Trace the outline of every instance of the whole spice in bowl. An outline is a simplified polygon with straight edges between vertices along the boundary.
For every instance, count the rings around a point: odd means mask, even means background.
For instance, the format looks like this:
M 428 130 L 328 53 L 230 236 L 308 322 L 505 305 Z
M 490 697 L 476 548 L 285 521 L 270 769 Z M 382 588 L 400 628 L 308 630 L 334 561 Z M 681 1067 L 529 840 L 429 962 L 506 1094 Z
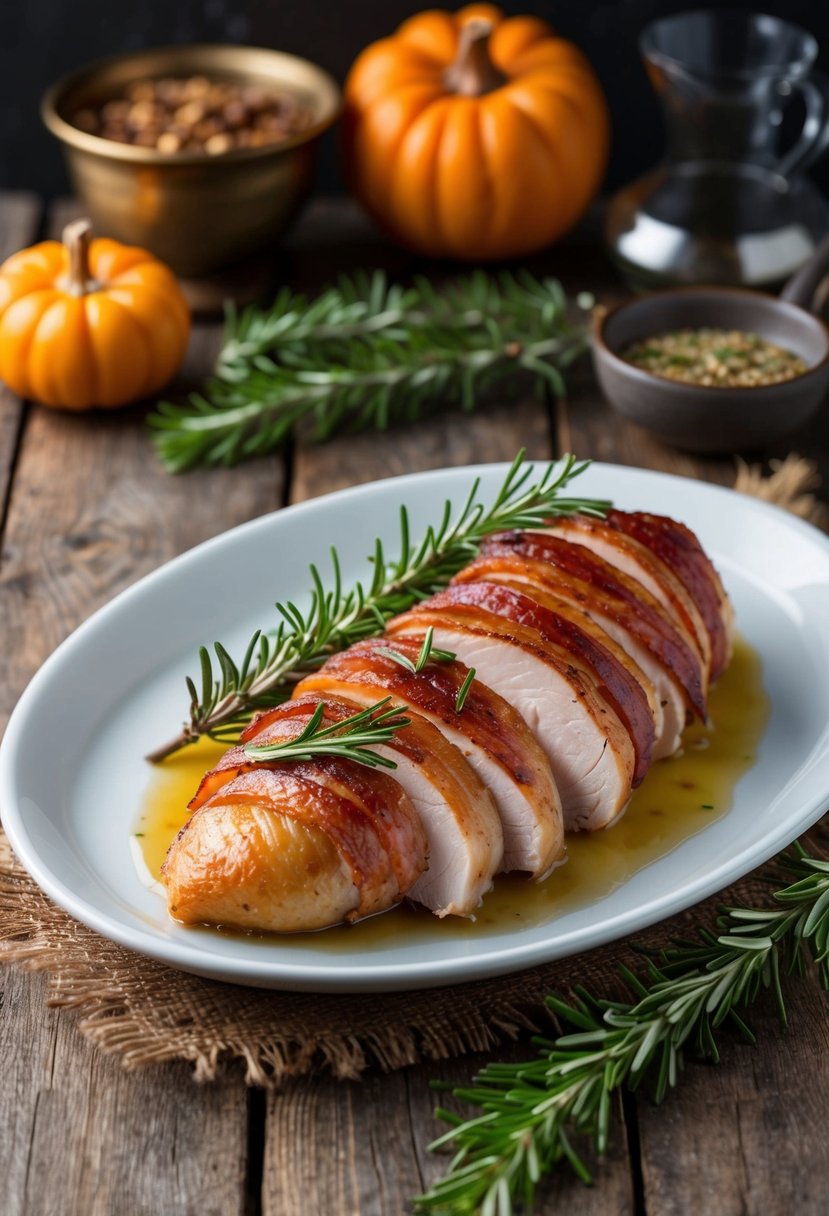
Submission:
M 319 139 L 339 115 L 341 100 L 338 86 L 328 74 L 308 60 L 265 48 L 207 44 L 149 49 L 120 55 L 84 67 L 55 84 L 44 97 L 41 109 L 45 124 L 62 143 L 73 187 L 100 232 L 149 250 L 185 278 L 209 275 L 250 258 L 259 266 L 304 202 L 312 186 Z
M 115 142 L 153 149 L 164 154 L 195 153 L 218 155 L 236 149 L 275 145 L 302 133 L 313 121 L 313 109 L 297 91 L 274 85 L 268 88 L 231 78 L 211 78 L 203 74 L 140 79 L 130 83 L 117 94 L 96 104 L 82 107 L 73 114 L 71 120 L 80 130 Z

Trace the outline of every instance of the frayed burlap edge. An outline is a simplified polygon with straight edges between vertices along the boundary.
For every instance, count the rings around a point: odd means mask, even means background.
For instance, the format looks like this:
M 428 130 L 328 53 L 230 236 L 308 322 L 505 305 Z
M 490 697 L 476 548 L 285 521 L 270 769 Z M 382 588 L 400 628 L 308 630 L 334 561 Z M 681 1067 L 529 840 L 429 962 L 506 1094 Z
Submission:
M 826 527 L 829 517 L 826 506 L 816 498 L 815 491 L 821 487 L 821 479 L 816 464 L 791 452 L 784 460 L 772 460 L 768 463 L 772 473 L 766 475 L 761 464 L 748 465 L 740 456 L 736 459 L 737 473 L 733 488 L 738 492 L 770 502 L 819 527 Z
M 658 950 L 698 925 L 712 925 L 721 905 L 769 903 L 768 869 L 752 874 L 711 899 L 634 937 L 529 971 L 455 987 L 401 993 L 338 995 L 266 991 L 216 982 L 173 970 L 100 937 L 51 903 L 20 866 L 0 830 L 0 959 L 48 975 L 48 1005 L 76 1010 L 81 1032 L 99 1049 L 118 1057 L 126 1069 L 178 1060 L 190 1061 L 197 1081 L 211 1081 L 223 1060 L 243 1061 L 247 1082 L 266 1087 L 315 1069 L 326 1069 L 339 1078 L 356 1078 L 371 1065 L 389 1071 L 427 1059 L 434 1060 L 490 1048 L 525 1031 L 541 1028 L 548 1019 L 544 999 L 549 992 L 567 993 L 582 984 L 601 997 L 620 994 L 619 966 L 642 970 L 642 951 Z M 810 492 L 816 487 L 814 465 L 793 457 L 779 464 L 769 478 L 743 465 L 738 478 L 739 488 L 820 523 L 822 509 Z M 829 816 L 809 835 L 808 846 L 826 855 Z

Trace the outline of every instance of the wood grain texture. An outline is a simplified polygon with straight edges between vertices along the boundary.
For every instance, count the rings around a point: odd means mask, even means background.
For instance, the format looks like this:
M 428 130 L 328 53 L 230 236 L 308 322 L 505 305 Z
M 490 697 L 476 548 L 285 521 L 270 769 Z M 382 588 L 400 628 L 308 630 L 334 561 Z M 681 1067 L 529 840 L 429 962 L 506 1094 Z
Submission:
M 0 1024 L 0 1163 L 3 1216 L 217 1216 L 241 1216 L 245 1211 L 246 1093 L 238 1074 L 204 1087 L 194 1085 L 184 1064 L 127 1075 L 116 1061 L 96 1051 L 80 1036 L 74 1016 L 46 1008 L 46 977 L 5 968 L 2 974 L 2 1012 Z
M 21 439 L 16 472 L 10 495 L 0 563 L 0 594 L 6 623 L 17 644 L 0 652 L 0 729 L 29 678 L 52 649 L 79 623 L 124 588 L 179 553 L 228 528 L 280 506 L 284 495 L 284 466 L 280 457 L 259 460 L 236 470 L 202 470 L 173 478 L 157 462 L 144 426 L 145 409 L 140 406 L 114 412 L 98 411 L 77 415 L 39 408 L 30 409 Z M 212 325 L 196 331 L 182 376 L 184 383 L 209 367 L 220 337 L 220 328 Z M 59 206 L 52 219 L 57 231 L 75 209 Z
M 0 652 L 0 723 L 4 720 L 34 670 L 71 629 L 118 592 L 181 551 L 225 529 L 280 506 L 283 491 L 280 464 L 268 460 L 240 471 L 199 472 L 174 479 L 160 468 L 151 451 L 137 412 L 131 411 L 113 416 L 90 415 L 77 418 L 33 409 L 24 430 L 16 474 L 10 497 L 0 571 L 0 590 L 7 624 L 17 644 Z
M 432 1078 L 467 1083 L 478 1061 L 473 1056 L 345 1083 L 326 1078 L 304 1079 L 253 1103 L 235 1071 L 210 1086 L 196 1087 L 182 1065 L 128 1074 L 86 1045 L 71 1014 L 44 1008 L 44 979 L 8 970 L 0 974 L 0 1168 L 3 1216 L 203 1216 L 310 1216 L 404 1216 L 411 1196 L 435 1179 L 446 1163 L 425 1149 L 441 1128 L 433 1119 Z M 448 413 L 386 436 L 343 437 L 321 447 L 296 442 L 290 486 L 280 457 L 174 479 L 160 471 L 144 434 L 142 409 L 73 419 L 32 408 L 18 444 L 19 403 L 0 413 L 0 479 L 17 451 L 0 570 L 0 617 L 13 644 L 0 649 L 0 725 L 32 671 L 71 628 L 123 586 L 202 538 L 277 506 L 376 478 L 437 467 L 511 459 L 520 445 L 541 460 L 565 449 L 587 456 L 728 482 L 733 472 L 729 461 L 696 461 L 663 448 L 619 420 L 602 402 L 586 359 L 569 374 L 570 398 L 554 412 L 530 398 L 468 416 Z M 762 1037 L 757 1050 L 730 1044 L 719 1069 L 690 1064 L 680 1089 L 658 1110 L 637 1096 L 631 1145 L 619 1114 L 609 1152 L 589 1190 L 563 1172 L 540 1190 L 537 1216 L 720 1216 L 824 1216 L 829 1179 L 823 1131 L 829 1117 L 827 999 L 808 982 L 791 985 L 792 1028 L 781 1036 L 770 1011 L 751 1018 Z M 279 261 L 279 278 L 311 291 L 346 269 L 377 265 L 399 278 L 412 272 L 410 257 L 384 244 L 351 205 L 319 201 L 295 229 Z M 605 301 L 621 291 L 595 239 L 581 236 L 531 265 L 536 272 L 560 274 L 570 291 L 590 287 Z M 181 386 L 205 373 L 219 337 L 217 327 L 198 327 Z M 803 454 L 818 456 L 829 477 L 826 410 L 802 439 Z M 533 1050 L 526 1040 L 493 1053 L 504 1059 L 528 1056 Z M 54 229 L 73 214 L 71 207 L 53 214 Z
M 51 1079 L 56 1015 L 45 1008 L 47 977 L 30 975 L 7 967 L 0 971 L 0 1125 L 0 1174 L 3 1180 L 3 1202 L 11 1216 L 23 1213 L 39 1094 Z
M 782 1031 L 769 999 L 751 1011 L 748 1020 L 759 1041 L 754 1047 L 725 1036 L 722 1065 L 688 1064 L 679 1092 L 657 1109 L 642 1099 L 638 1107 L 647 1216 L 682 1216 L 697 1212 L 712 1216 L 812 1216 L 826 1211 L 829 1197 L 829 1153 L 826 1146 L 826 1128 L 829 1117 L 829 1005 L 814 976 L 785 981 L 790 1017 L 789 1030 Z
M 339 437 L 321 445 L 308 445 L 298 442 L 295 448 L 291 495 L 291 501 L 300 501 L 349 486 L 388 477 L 431 469 L 512 460 L 522 446 L 532 458 L 544 460 L 551 456 L 551 448 L 547 410 L 543 402 L 525 399 L 508 405 L 493 405 L 474 417 L 449 411 L 414 426 L 397 428 L 380 440 L 373 434 Z
M 127 1216 L 164 1213 L 233 1215 L 244 1211 L 247 1131 L 247 1094 L 239 1072 L 215 1086 L 195 1087 L 183 1065 L 125 1075 L 116 1063 L 94 1051 L 79 1035 L 74 1015 L 44 1011 L 42 980 L 6 970 L 3 974 L 4 1032 L 0 1040 L 0 1127 L 14 1127 L 14 1137 L 0 1136 L 0 1174 L 5 1178 L 3 1215 Z M 242 470 L 206 472 L 172 478 L 156 462 L 145 432 L 142 409 L 72 416 L 32 407 L 22 435 L 8 509 L 0 570 L 0 601 L 5 629 L 15 644 L 0 651 L 0 723 L 4 722 L 23 686 L 52 649 L 94 609 L 146 573 L 201 540 L 282 504 L 285 472 L 280 458 L 258 461 Z M 208 368 L 220 334 L 215 326 L 195 334 L 185 375 L 200 376 Z M 73 211 L 59 206 L 51 218 L 57 232 Z
M 0 194 L 0 262 L 19 250 L 33 243 L 37 237 L 42 211 L 41 205 L 35 196 L 24 193 Z M 0 521 L 4 514 L 12 468 L 25 406 L 0 382 Z
M 237 1074 L 201 1088 L 194 1086 L 185 1064 L 131 1075 L 81 1040 L 69 1019 L 58 1018 L 58 1031 L 51 1046 L 49 1073 L 37 1093 L 23 1189 L 7 1191 L 5 1212 L 20 1212 L 30 1216 L 156 1216 L 160 1212 L 186 1216 L 222 1216 L 244 1212 L 247 1133 L 245 1093 Z
M 445 1152 L 429 1153 L 428 1145 L 447 1129 L 433 1117 L 437 1102 L 460 1111 L 465 1109 L 445 1093 L 438 1094 L 429 1086 L 432 1080 L 462 1086 L 489 1057 L 472 1055 L 464 1058 L 405 1069 L 389 1075 L 369 1074 L 359 1082 L 339 1082 L 328 1077 L 294 1084 L 269 1098 L 263 1185 L 263 1216 L 296 1216 L 310 1212 L 336 1213 L 340 1216 L 399 1216 L 410 1210 L 410 1200 L 433 1184 L 445 1171 L 449 1158 Z M 586 1188 L 565 1169 L 539 1187 L 535 1216 L 553 1216 L 564 1211 L 573 1216 L 633 1216 L 633 1194 L 622 1120 L 618 1117 L 607 1157 L 596 1166 L 596 1188 Z M 498 1050 L 498 1058 L 516 1060 L 533 1056 L 532 1046 L 521 1041 Z

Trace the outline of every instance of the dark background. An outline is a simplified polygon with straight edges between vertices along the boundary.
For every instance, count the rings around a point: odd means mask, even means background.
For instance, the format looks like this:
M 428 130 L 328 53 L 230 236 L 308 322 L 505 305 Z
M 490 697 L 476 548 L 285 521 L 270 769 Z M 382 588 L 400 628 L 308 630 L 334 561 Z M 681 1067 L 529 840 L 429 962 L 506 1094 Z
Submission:
M 67 190 L 59 149 L 39 123 L 39 96 L 57 77 L 95 58 L 120 51 L 161 44 L 200 41 L 225 41 L 269 46 L 314 59 L 342 83 L 353 59 L 366 44 L 392 31 L 406 16 L 430 5 L 427 0 L 245 0 L 107 0 L 0 0 L 0 188 L 30 188 L 50 196 Z M 508 13 L 533 13 L 548 19 L 560 33 L 577 42 L 592 60 L 609 98 L 614 124 L 613 149 L 606 187 L 613 189 L 650 166 L 661 155 L 662 133 L 657 104 L 645 77 L 637 51 L 637 36 L 644 25 L 657 16 L 703 6 L 669 0 L 514 0 L 503 5 Z M 705 7 L 756 8 L 788 18 L 810 29 L 822 45 L 820 66 L 829 71 L 829 0 L 772 0 L 755 6 L 728 0 Z M 323 155 L 320 186 L 329 191 L 342 189 L 333 136 L 328 138 Z M 829 193 L 829 160 L 827 156 L 813 175 Z

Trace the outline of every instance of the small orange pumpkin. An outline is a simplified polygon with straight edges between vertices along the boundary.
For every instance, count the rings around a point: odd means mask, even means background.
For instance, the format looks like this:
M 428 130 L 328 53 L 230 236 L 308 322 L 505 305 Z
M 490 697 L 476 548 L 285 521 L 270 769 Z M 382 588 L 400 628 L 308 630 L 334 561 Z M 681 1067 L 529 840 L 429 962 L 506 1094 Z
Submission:
M 189 335 L 190 313 L 173 272 L 146 251 L 107 239 L 91 240 L 91 222 L 82 219 L 64 229 L 63 243 L 48 240 L 11 256 L 0 267 L 0 377 L 17 395 L 66 410 L 121 406 L 156 392 L 171 379 L 183 361 Z
M 518 256 L 540 249 L 568 230 L 581 216 L 597 191 L 605 169 L 609 140 L 609 113 L 598 79 L 583 54 L 535 16 L 504 18 L 501 10 L 491 4 L 473 4 L 453 14 L 440 10 L 425 11 L 404 22 L 395 34 L 369 46 L 354 63 L 345 86 L 345 150 L 352 189 L 380 225 L 404 245 L 431 256 L 486 260 Z

